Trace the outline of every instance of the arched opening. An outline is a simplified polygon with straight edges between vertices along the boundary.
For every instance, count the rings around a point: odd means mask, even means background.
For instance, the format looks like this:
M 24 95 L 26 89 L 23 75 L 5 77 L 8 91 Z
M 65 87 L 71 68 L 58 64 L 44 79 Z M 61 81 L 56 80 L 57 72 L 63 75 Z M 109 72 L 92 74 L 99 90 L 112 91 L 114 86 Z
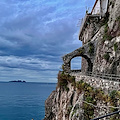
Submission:
M 71 70 L 81 70 L 81 66 L 82 62 L 80 61 L 82 61 L 82 57 L 76 57 L 71 60 L 71 64 L 70 67 L 71 65 Z
M 81 72 L 86 73 L 92 72 L 93 66 L 93 61 L 92 57 L 91 59 L 89 55 L 84 53 L 85 52 L 81 53 L 81 51 L 77 49 L 78 50 L 73 51 L 75 52 L 70 53 L 63 57 L 64 65 L 64 71 L 68 73 L 73 72 L 77 72 L 77 71 Z

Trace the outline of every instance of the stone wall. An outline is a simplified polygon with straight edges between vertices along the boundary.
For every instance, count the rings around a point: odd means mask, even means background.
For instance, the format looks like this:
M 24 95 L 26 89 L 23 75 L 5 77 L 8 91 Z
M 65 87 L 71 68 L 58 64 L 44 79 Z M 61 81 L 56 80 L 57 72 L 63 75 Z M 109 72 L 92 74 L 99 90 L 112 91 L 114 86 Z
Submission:
M 85 58 L 82 58 L 82 65 L 81 70 L 84 74 L 85 73 L 87 72 L 88 64 Z
M 83 27 L 83 30 L 81 32 L 79 37 L 81 37 L 79 39 L 84 42 L 82 43 L 85 44 L 89 41 L 91 40 L 91 39 L 98 30 L 99 30 L 100 26 L 99 21 L 100 21 L 99 17 L 100 19 L 100 16 L 96 16 L 89 14 L 91 15 L 88 14 L 86 18 L 86 21 Z
M 96 41 L 92 41 L 90 42 L 89 42 L 85 44 L 81 47 L 70 53 L 65 55 L 64 57 L 63 55 L 63 59 L 64 65 L 63 63 L 64 68 L 63 66 L 64 69 L 63 69 L 66 73 L 70 73 L 71 71 L 71 60 L 74 58 L 79 56 L 84 58 L 84 60 L 85 58 L 88 64 L 88 66 L 86 66 L 85 71 L 92 71 L 93 64 L 95 55 L 93 54 L 96 52 L 94 52 L 96 48 Z
M 108 11 L 110 16 L 109 17 L 108 25 L 111 33 L 113 37 L 118 36 L 120 35 L 120 27 L 119 22 L 120 18 L 119 20 L 120 16 L 120 1 L 118 0 L 109 0 L 109 6 Z
M 88 76 L 84 75 L 81 73 L 72 73 L 72 71 L 70 75 L 75 76 L 77 82 L 78 81 L 83 80 L 85 82 L 91 85 L 92 87 L 97 88 L 102 88 L 100 89 L 104 90 L 104 92 L 108 93 L 113 90 L 117 90 L 120 91 L 120 82 L 119 81 L 115 81 L 107 79 L 103 79 L 101 78 Z

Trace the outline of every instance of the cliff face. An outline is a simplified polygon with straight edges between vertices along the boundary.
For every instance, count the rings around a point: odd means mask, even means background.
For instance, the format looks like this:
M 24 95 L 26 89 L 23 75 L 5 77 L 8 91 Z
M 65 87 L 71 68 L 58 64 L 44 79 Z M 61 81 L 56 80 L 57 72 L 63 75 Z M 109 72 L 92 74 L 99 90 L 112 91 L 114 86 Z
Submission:
M 83 96 L 83 94 L 78 94 L 78 93 L 75 89 L 74 91 L 74 87 L 70 84 L 68 85 L 69 91 L 64 90 L 60 88 L 57 88 L 57 90 L 51 93 L 51 94 L 48 99 L 47 99 L 45 103 L 47 104 L 45 104 L 46 110 L 46 115 L 44 120 L 68 120 L 72 119 L 73 115 L 74 112 L 70 112 L 73 111 L 77 108 L 77 109 L 76 113 L 79 118 L 83 118 L 82 117 L 83 110 L 82 109 L 78 109 L 78 108 L 82 108 L 81 107 Z
M 75 78 L 67 74 L 61 73 L 59 73 L 58 76 L 58 84 L 55 92 L 54 90 L 45 102 L 45 116 L 44 120 L 90 120 L 91 118 L 95 118 L 115 111 L 120 110 L 119 105 L 120 107 L 120 83 L 115 81 L 105 80 L 100 79 L 92 77 L 80 75 L 78 74 L 74 74 Z M 119 120 L 120 118 L 119 114 L 115 116 L 109 117 L 104 120 Z
M 87 38 L 92 38 L 86 42 L 84 42 L 82 47 L 63 57 L 64 64 L 63 65 L 63 70 L 64 72 L 59 73 L 58 76 L 58 84 L 55 91 L 54 90 L 45 102 L 45 116 L 44 120 L 89 120 L 92 118 L 98 117 L 114 111 L 120 110 L 119 105 L 120 107 L 120 76 L 117 78 L 112 79 L 108 77 L 105 79 L 100 76 L 96 78 L 96 76 L 91 76 L 83 75 L 83 74 L 79 72 L 79 73 L 72 72 L 70 69 L 70 63 L 71 59 L 77 56 L 81 56 L 84 57 L 84 62 L 82 62 L 82 71 L 84 72 L 88 72 L 106 74 L 114 74 L 119 75 L 120 73 L 120 1 L 118 0 L 109 0 L 108 6 L 108 10 L 105 18 L 100 19 L 95 22 L 95 24 L 99 24 L 97 26 L 96 32 L 91 32 L 91 34 L 94 33 L 94 36 Z M 120 120 L 120 115 L 116 115 L 111 117 L 105 118 L 105 120 Z M 92 31 L 94 30 L 93 27 L 93 22 L 91 26 L 89 22 L 89 26 L 86 26 L 86 32 L 92 26 Z M 82 35 L 83 39 L 85 34 Z
M 120 42 L 120 4 L 119 0 L 114 0 L 116 1 L 111 0 L 109 1 L 108 14 L 109 14 L 107 19 L 109 20 L 101 27 L 101 32 L 97 35 L 99 35 L 99 37 L 95 39 L 98 40 L 97 45 L 96 51 L 95 52 L 95 56 L 93 70 L 95 72 L 109 73 L 116 74 L 120 74 Z

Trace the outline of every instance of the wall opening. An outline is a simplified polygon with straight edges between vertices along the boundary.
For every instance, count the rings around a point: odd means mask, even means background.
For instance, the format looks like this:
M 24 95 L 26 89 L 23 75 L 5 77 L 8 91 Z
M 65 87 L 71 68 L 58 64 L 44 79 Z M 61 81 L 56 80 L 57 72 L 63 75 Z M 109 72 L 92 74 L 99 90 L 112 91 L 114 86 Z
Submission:
M 81 70 L 81 65 L 82 57 L 76 57 L 72 59 L 71 62 L 71 70 Z

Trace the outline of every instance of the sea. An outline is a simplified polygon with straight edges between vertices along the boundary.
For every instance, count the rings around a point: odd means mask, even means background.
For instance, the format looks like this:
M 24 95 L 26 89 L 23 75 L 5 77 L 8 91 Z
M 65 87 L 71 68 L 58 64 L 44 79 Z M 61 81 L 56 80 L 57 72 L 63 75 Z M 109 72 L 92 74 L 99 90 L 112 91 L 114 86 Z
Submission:
M 45 112 L 45 101 L 52 91 L 56 89 L 56 84 L 54 83 L 36 83 L 28 82 L 24 83 L 14 82 L 0 82 L 0 120 L 35 120 L 41 120 L 44 118 Z

